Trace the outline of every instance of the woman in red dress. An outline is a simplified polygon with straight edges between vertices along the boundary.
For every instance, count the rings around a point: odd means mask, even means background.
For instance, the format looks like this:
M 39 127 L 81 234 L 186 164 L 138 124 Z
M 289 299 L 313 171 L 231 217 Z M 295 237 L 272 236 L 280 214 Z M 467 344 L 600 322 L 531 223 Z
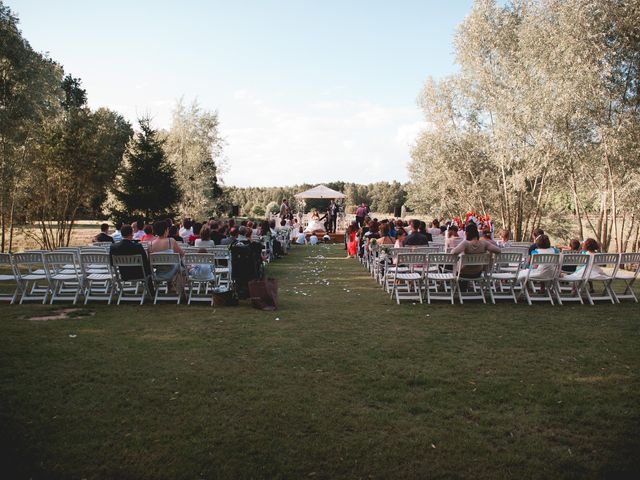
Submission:
M 347 249 L 348 257 L 355 257 L 357 253 L 358 244 L 358 240 L 356 235 L 358 230 L 357 226 L 354 221 L 349 227 L 347 233 L 348 238 L 347 243 Z

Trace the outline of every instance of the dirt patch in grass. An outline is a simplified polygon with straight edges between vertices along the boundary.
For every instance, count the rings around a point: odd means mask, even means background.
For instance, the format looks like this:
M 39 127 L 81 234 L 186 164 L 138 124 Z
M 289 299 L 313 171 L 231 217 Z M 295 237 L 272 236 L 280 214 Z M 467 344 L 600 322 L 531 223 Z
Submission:
M 56 310 L 46 315 L 41 316 L 27 317 L 26 318 L 31 321 L 43 321 L 62 320 L 72 318 L 82 318 L 96 315 L 95 312 L 91 310 L 80 308 L 64 308 L 66 309 Z

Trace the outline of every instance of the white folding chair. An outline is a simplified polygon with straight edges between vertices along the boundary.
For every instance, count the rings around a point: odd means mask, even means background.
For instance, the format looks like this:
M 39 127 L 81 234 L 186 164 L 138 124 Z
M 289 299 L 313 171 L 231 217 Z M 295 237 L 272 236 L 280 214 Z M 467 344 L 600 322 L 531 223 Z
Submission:
M 587 277 L 590 258 L 588 255 L 580 254 L 562 254 L 561 258 L 559 275 L 556 279 L 555 284 L 555 289 L 559 305 L 563 305 L 562 301 L 578 301 L 582 304 L 584 304 L 582 296 L 587 281 Z M 562 268 L 572 267 L 575 271 L 568 273 L 564 273 Z
M 591 259 L 588 276 L 589 288 L 586 288 L 586 293 L 590 304 L 593 305 L 595 300 L 608 300 L 612 303 L 616 303 L 616 297 L 612 287 L 612 283 L 616 276 L 618 269 L 620 255 L 615 253 L 598 253 L 591 256 Z M 591 286 L 596 282 L 602 282 L 603 294 L 597 295 L 591 292 Z
M 488 291 L 490 299 L 495 305 L 497 299 L 507 299 L 512 300 L 517 303 L 516 289 L 518 285 L 518 275 L 522 267 L 523 261 L 523 254 L 518 252 L 510 253 L 502 251 L 500 254 L 496 254 L 488 273 Z
M 227 246 L 215 246 L 213 253 L 215 256 L 215 268 L 217 287 L 223 287 L 228 290 L 232 288 L 232 257 L 230 248 Z
M 44 254 L 44 263 L 45 271 L 51 294 L 50 305 L 57 301 L 71 301 L 75 305 L 82 292 L 83 284 L 83 278 L 81 268 L 75 253 L 70 251 L 64 252 L 55 251 Z
M 531 305 L 533 301 L 548 301 L 554 306 L 553 294 L 555 287 L 555 281 L 558 275 L 560 254 L 535 254 L 530 257 L 529 267 L 519 272 L 518 277 L 522 294 L 524 294 L 528 304 Z
M 3 284 L 9 284 L 9 288 L 13 288 L 13 293 L 8 294 L 6 293 L 0 293 L 0 301 L 7 301 L 11 304 L 14 304 L 20 293 L 20 283 L 16 274 L 15 268 L 11 254 L 7 253 L 0 253 L 0 282 Z
M 418 300 L 423 304 L 422 290 L 423 286 L 424 274 L 425 269 L 421 269 L 420 271 L 416 271 L 416 267 L 422 267 L 426 265 L 427 261 L 427 254 L 405 253 L 400 253 L 397 258 L 397 265 L 406 267 L 408 270 L 404 272 L 395 273 L 395 279 L 392 292 L 395 296 L 398 305 L 401 299 Z
M 19 253 L 13 255 L 15 273 L 20 284 L 21 295 L 19 304 L 21 304 L 25 301 L 41 301 L 44 305 L 47 301 L 49 293 L 49 286 L 44 267 L 44 251 L 31 251 L 27 252 Z
M 149 279 L 144 270 L 144 262 L 141 254 L 136 254 L 132 255 L 112 255 L 111 260 L 116 273 L 116 280 L 119 293 L 117 302 L 118 306 L 122 301 L 135 301 L 142 305 L 147 295 L 151 297 L 148 283 Z
M 172 281 L 177 275 L 181 275 L 181 262 L 179 253 L 163 253 L 159 252 L 150 254 L 150 261 L 153 281 L 155 292 L 153 304 L 155 305 L 159 301 L 176 301 L 177 304 L 180 304 L 183 292 L 179 291 L 175 285 L 172 293 Z
M 431 300 L 446 300 L 454 304 L 454 298 L 457 286 L 456 277 L 456 273 L 459 260 L 459 255 L 439 253 L 430 253 L 427 257 L 427 269 L 425 273 L 425 286 L 427 299 L 427 303 L 431 304 Z
M 209 302 L 213 307 L 214 301 L 213 295 L 216 289 L 218 283 L 216 277 L 216 255 L 213 253 L 197 253 L 185 255 L 184 261 L 188 272 L 187 283 L 188 298 L 187 303 L 190 305 L 192 301 L 202 301 Z
M 112 242 L 93 242 L 92 245 L 93 246 L 97 247 L 110 248 L 110 246 L 114 243 Z
M 638 299 L 634 291 L 633 286 L 634 283 L 640 274 L 640 253 L 624 253 L 620 255 L 619 267 L 614 278 L 617 280 L 623 281 L 625 285 L 625 289 L 623 293 L 615 293 L 616 299 L 619 303 L 621 299 L 631 299 L 638 303 Z M 631 269 L 627 270 L 623 269 L 623 265 L 631 267 Z
M 486 303 L 485 291 L 488 284 L 486 275 L 490 262 L 490 254 L 486 253 L 479 253 L 475 254 L 464 254 L 460 255 L 459 267 L 456 278 L 458 295 L 461 304 L 463 304 L 465 299 L 470 300 L 478 299 Z M 480 270 L 477 276 L 465 275 L 464 270 L 469 267 Z M 466 285 L 466 291 L 463 292 L 462 285 Z
M 111 304 L 116 282 L 113 270 L 110 263 L 110 258 L 108 253 L 87 252 L 83 250 L 80 254 L 80 263 L 84 279 L 84 302 L 85 306 L 90 300 L 106 301 Z

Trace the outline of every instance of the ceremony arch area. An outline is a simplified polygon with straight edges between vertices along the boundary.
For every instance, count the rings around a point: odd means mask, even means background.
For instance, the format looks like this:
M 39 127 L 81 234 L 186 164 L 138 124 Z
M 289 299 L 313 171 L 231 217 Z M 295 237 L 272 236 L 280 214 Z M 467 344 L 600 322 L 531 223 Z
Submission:
M 308 223 L 308 213 L 305 214 L 306 200 L 313 199 L 319 199 L 336 200 L 341 206 L 337 222 L 337 231 L 344 232 L 345 228 L 345 224 L 344 199 L 347 197 L 342 193 L 321 184 L 307 190 L 294 195 L 298 204 L 298 217 L 301 224 L 306 227 Z

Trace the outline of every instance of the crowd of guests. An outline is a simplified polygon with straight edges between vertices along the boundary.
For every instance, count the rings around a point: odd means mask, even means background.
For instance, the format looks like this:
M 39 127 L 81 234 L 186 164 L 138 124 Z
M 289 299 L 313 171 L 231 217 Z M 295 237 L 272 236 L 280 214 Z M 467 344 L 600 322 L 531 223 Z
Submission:
M 111 243 L 110 250 L 111 255 L 142 255 L 145 278 L 151 278 L 151 268 L 148 253 L 177 253 L 182 258 L 185 254 L 184 246 L 196 247 L 200 253 L 206 253 L 208 248 L 221 245 L 231 248 L 237 245 L 257 246 L 253 250 L 258 257 L 257 262 L 265 261 L 262 245 L 267 243 L 272 247 L 268 254 L 270 259 L 285 255 L 289 236 L 293 228 L 286 220 L 277 225 L 275 220 L 270 221 L 243 220 L 238 222 L 234 219 L 222 219 L 213 218 L 200 222 L 185 217 L 179 224 L 168 218 L 145 224 L 142 220 L 133 220 L 129 223 L 116 222 L 114 231 L 110 233 L 109 224 L 105 223 L 101 224 L 99 233 L 93 238 L 94 242 Z M 174 267 L 159 267 L 155 273 L 157 278 L 168 280 L 175 291 L 180 291 L 185 283 L 186 274 L 191 273 L 203 278 L 213 273 L 203 271 L 201 266 L 193 266 L 198 272 L 187 272 L 183 266 L 179 265 Z M 125 281 L 140 276 L 139 268 L 132 267 L 120 271 Z M 153 289 L 152 283 L 148 281 L 149 291 Z
M 444 238 L 444 252 L 454 254 L 499 253 L 504 249 L 512 246 L 510 230 L 504 229 L 500 230 L 496 239 L 491 225 L 469 222 L 460 229 L 456 222 L 451 221 L 445 222 L 435 219 L 428 225 L 423 221 L 416 219 L 406 222 L 400 219 L 387 219 L 379 220 L 375 218 L 365 217 L 361 225 L 356 221 L 349 226 L 345 235 L 345 244 L 348 256 L 353 257 L 364 254 L 367 248 L 373 243 L 395 247 L 427 246 L 437 238 Z M 528 251 L 529 255 L 542 254 L 556 254 L 561 252 L 593 255 L 600 252 L 600 246 L 594 238 L 588 238 L 582 242 L 577 239 L 570 240 L 567 246 L 552 246 L 549 236 L 540 227 L 532 230 L 531 241 Z M 482 267 L 469 266 L 467 271 L 461 273 L 470 276 L 479 275 Z M 545 274 L 544 269 L 539 269 L 533 276 L 541 276 Z M 567 266 L 564 273 L 571 273 L 573 267 Z

